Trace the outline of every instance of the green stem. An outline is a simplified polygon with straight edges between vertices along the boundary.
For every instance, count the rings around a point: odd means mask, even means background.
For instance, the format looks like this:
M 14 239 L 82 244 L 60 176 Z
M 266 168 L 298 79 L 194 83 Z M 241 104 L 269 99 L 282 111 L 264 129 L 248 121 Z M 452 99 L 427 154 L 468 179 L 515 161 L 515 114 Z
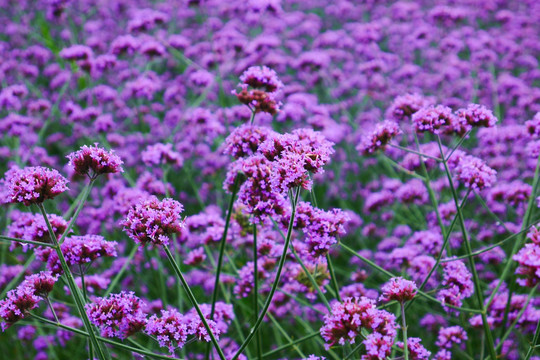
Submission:
M 510 274 L 514 264 L 512 258 L 523 245 L 524 240 L 525 236 L 523 234 L 521 239 L 515 242 L 514 246 L 511 253 L 507 258 L 507 262 L 504 269 L 499 281 L 497 285 L 493 291 L 485 307 L 487 309 L 494 299 L 495 296 L 498 292 L 501 286 Z M 522 223 L 521 230 L 523 230 L 529 226 L 530 218 L 532 216 L 533 206 L 535 198 L 538 188 L 540 169 L 540 156 L 537 161 L 533 182 L 533 188 L 529 200 L 526 212 Z M 509 285 L 512 286 L 512 283 Z
M 469 261 L 473 277 L 473 280 L 475 288 L 475 294 L 478 302 L 478 306 L 483 309 L 481 313 L 483 326 L 486 337 L 488 349 L 492 360 L 496 360 L 497 358 L 493 337 L 489 325 L 485 310 L 482 289 L 476 267 L 474 257 L 469 257 Z M 457 211 L 458 218 L 467 253 L 472 254 L 472 249 L 466 228 L 463 214 L 459 206 L 458 196 L 446 160 L 444 159 L 443 162 L 444 168 L 447 176 L 454 201 Z M 436 137 L 441 155 L 444 158 L 444 153 L 443 153 L 441 141 L 439 136 Z
M 261 312 L 246 339 L 241 345 L 231 360 L 236 360 L 254 337 L 264 318 L 272 301 L 274 295 L 280 280 L 283 268 L 287 255 L 287 253 L 292 235 L 294 220 L 296 213 L 296 207 L 301 189 L 298 188 L 294 197 L 292 200 L 292 209 L 286 238 L 282 253 L 277 270 L 276 276 L 267 299 Z
M 259 290 L 258 281 L 258 259 L 257 236 L 257 228 L 256 224 L 253 224 L 253 246 L 254 268 L 254 278 L 253 301 L 253 311 L 255 317 L 259 313 L 258 296 L 258 288 Z M 256 341 L 257 355 L 259 360 L 262 360 L 262 336 L 260 331 L 257 331 L 257 337 Z
M 283 345 L 271 351 L 267 352 L 263 354 L 263 358 L 265 358 L 276 354 L 295 345 L 299 344 L 305 341 L 313 338 L 320 335 L 319 331 L 312 333 L 303 337 Z
M 132 352 L 156 358 L 161 359 L 168 360 L 175 359 L 173 357 L 154 353 L 149 351 L 133 347 L 105 338 L 98 336 L 97 338 L 100 342 L 109 344 L 116 347 Z M 56 323 L 50 320 L 37 315 L 32 314 L 30 315 L 43 323 L 51 325 L 74 333 L 83 336 L 88 337 L 90 336 L 87 332 L 71 327 L 61 324 Z
M 396 276 L 385 269 L 379 266 L 372 261 L 364 257 L 351 248 L 347 246 L 340 242 L 341 247 L 354 256 L 357 257 L 371 267 L 381 272 L 387 276 L 387 277 L 391 278 Z M 422 291 L 418 291 L 419 295 L 424 298 L 437 303 L 441 305 L 461 311 L 479 314 L 484 313 L 481 310 L 454 306 L 448 304 L 444 304 L 432 296 Z
M 58 240 L 58 243 L 61 244 L 71 229 L 79 215 L 89 195 L 95 181 L 95 178 L 90 180 L 89 184 L 87 185 L 83 191 L 83 195 L 80 200 L 76 210 L 73 216 L 69 222 L 64 232 Z
M 0 240 L 5 240 L 13 242 L 17 242 L 39 246 L 43 246 L 53 248 L 56 247 L 52 244 L 41 242 L 32 241 L 28 240 L 13 238 L 5 236 L 0 235 Z
M 84 303 L 80 295 L 79 290 L 76 284 L 71 271 L 66 261 L 61 249 L 58 241 L 45 211 L 43 204 L 38 204 L 38 207 L 47 225 L 49 232 L 49 234 L 52 240 L 62 268 L 66 276 L 67 282 L 85 327 L 90 337 L 90 340 L 97 350 L 99 359 L 104 360 L 109 359 L 100 343 L 97 342 L 96 336 L 84 307 Z M 67 234 L 68 228 L 64 234 Z M 80 211 L 81 205 L 78 210 Z
M 404 350 L 403 348 L 405 360 L 409 359 L 408 343 L 407 332 L 407 326 L 406 322 L 405 309 L 404 302 L 400 302 L 401 309 L 402 329 L 403 334 L 403 338 Z
M 131 261 L 134 257 L 140 245 L 136 244 L 133 248 L 119 271 L 109 285 L 103 296 L 103 297 L 107 297 L 114 289 L 114 288 L 120 280 L 129 265 Z
M 188 297 L 198 314 L 204 326 L 207 331 L 216 350 L 221 360 L 226 360 L 225 356 L 216 338 L 208 324 L 206 317 L 204 316 L 194 295 L 190 288 L 172 254 L 166 244 L 163 248 L 177 276 L 181 282 L 185 290 Z
M 533 354 L 537 346 L 539 338 L 540 338 L 540 321 L 539 319 L 536 329 L 533 339 L 533 340 L 530 345 L 525 357 L 525 360 L 529 360 Z
M 212 295 L 211 312 L 211 317 L 212 319 L 215 311 L 215 305 L 217 300 L 218 292 L 218 286 L 220 281 L 220 277 L 223 263 L 223 256 L 226 244 L 228 230 L 230 225 L 231 216 L 232 216 L 234 202 L 238 187 L 237 181 L 235 180 L 231 197 L 229 201 L 225 225 L 220 244 L 220 247 L 217 265 L 213 291 Z

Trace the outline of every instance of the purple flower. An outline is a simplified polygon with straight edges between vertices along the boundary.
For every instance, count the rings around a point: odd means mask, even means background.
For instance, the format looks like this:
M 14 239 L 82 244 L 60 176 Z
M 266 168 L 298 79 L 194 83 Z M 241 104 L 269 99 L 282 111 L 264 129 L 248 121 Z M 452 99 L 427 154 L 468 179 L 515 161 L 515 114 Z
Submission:
M 42 298 L 47 297 L 52 290 L 54 285 L 58 278 L 57 276 L 53 276 L 50 272 L 40 272 L 40 273 L 27 276 L 17 288 L 8 292 L 6 299 L 0 301 L 0 317 L 6 322 L 1 324 L 2 331 L 4 331 L 16 322 L 26 317 L 29 311 L 37 307 Z
M 55 170 L 42 167 L 26 167 L 22 169 L 13 168 L 7 172 L 5 176 L 7 185 L 7 196 L 9 201 L 22 203 L 27 206 L 34 204 L 40 204 L 48 199 L 52 199 L 67 190 L 67 180 Z
M 239 78 L 242 83 L 256 89 L 262 89 L 267 92 L 271 93 L 280 91 L 284 87 L 283 83 L 279 80 L 275 71 L 271 69 L 266 66 L 254 66 L 247 69 Z
M 364 155 L 368 155 L 373 153 L 380 149 L 384 150 L 385 148 L 393 138 L 400 134 L 401 132 L 398 125 L 394 122 L 389 120 L 385 120 L 385 121 L 377 125 L 376 128 L 364 136 L 363 136 L 360 144 L 355 148 Z
M 118 337 L 122 339 L 126 338 L 144 329 L 147 322 L 147 315 L 144 311 L 145 305 L 133 292 L 127 292 L 123 291 L 117 294 L 112 294 L 106 298 L 96 298 L 94 302 L 85 306 L 89 319 L 94 325 L 100 329 L 101 336 L 108 337 Z
M 468 131 L 474 127 L 494 127 L 498 120 L 491 111 L 484 106 L 476 104 L 470 104 L 464 109 L 460 109 L 456 112 L 457 118 L 456 127 L 457 125 L 456 131 L 458 132 L 462 128 Z
M 155 336 L 160 346 L 168 348 L 172 355 L 177 348 L 182 348 L 187 340 L 188 332 L 188 328 L 183 315 L 174 309 L 161 310 L 161 316 L 154 315 L 148 319 L 145 330 L 146 333 L 150 335 Z
M 167 144 L 157 143 L 149 146 L 142 152 L 141 156 L 144 163 L 149 166 L 158 166 L 162 164 L 169 164 L 177 166 L 182 166 L 183 162 L 183 158 L 181 154 L 173 150 L 171 143 Z
M 183 211 L 183 206 L 178 202 L 169 198 L 159 201 L 157 197 L 153 196 L 142 200 L 130 209 L 125 220 L 122 223 L 124 230 L 128 235 L 132 239 L 137 243 L 144 245 L 151 242 L 155 245 L 167 245 L 170 239 L 169 236 L 176 234 L 180 234 L 181 229 L 184 225 L 181 215 Z
M 403 120 L 409 117 L 415 113 L 419 110 L 429 105 L 430 105 L 430 101 L 424 97 L 418 94 L 407 94 L 405 95 L 396 97 L 391 106 L 387 109 L 386 114 L 387 117 L 394 120 L 399 121 Z
M 427 350 L 420 344 L 421 340 L 420 338 L 411 337 L 407 339 L 407 346 L 409 354 L 409 359 L 414 360 L 427 360 L 431 356 L 431 352 Z M 398 347 L 403 348 L 404 344 L 401 342 L 397 342 Z
M 79 45 L 78 44 L 62 49 L 59 53 L 60 57 L 66 60 L 88 60 L 93 57 L 93 53 L 90 47 L 83 45 Z
M 453 344 L 461 344 L 465 342 L 468 338 L 467 334 L 464 329 L 459 326 L 453 326 L 449 327 L 439 329 L 438 339 L 436 345 L 443 348 L 450 349 Z
M 87 175 L 92 178 L 94 178 L 102 174 L 123 172 L 124 171 L 122 167 L 123 161 L 116 155 L 112 151 L 108 151 L 95 145 L 93 146 L 82 146 L 80 150 L 70 154 L 66 157 L 69 159 L 69 165 L 73 167 L 76 173 L 80 175 Z
M 67 263 L 70 266 L 86 264 L 92 262 L 101 257 L 116 257 L 117 255 L 116 246 L 117 248 L 117 242 L 113 241 L 106 241 L 101 235 L 87 235 L 83 236 L 75 236 L 67 237 L 61 245 L 61 249 Z M 45 256 L 48 252 L 47 261 L 47 266 L 54 274 L 59 274 L 64 273 L 56 252 L 50 252 L 49 249 L 41 249 L 37 252 Z
M 452 125 L 453 120 L 454 116 L 451 109 L 449 107 L 441 105 L 434 106 L 430 105 L 419 110 L 412 115 L 412 121 L 414 125 L 417 132 L 429 132 L 435 134 L 440 134 L 441 128 Z
M 15 212 L 11 215 L 15 219 L 8 227 L 7 236 L 20 239 L 48 243 L 52 243 L 47 225 L 42 215 L 40 214 L 33 214 L 26 212 Z M 56 236 L 58 238 L 64 233 L 68 225 L 66 220 L 55 214 L 48 214 L 47 217 Z M 35 246 L 31 244 L 15 243 L 15 241 L 9 249 L 13 249 L 17 246 L 22 246 L 23 250 L 30 248 L 34 248 Z
M 464 184 L 468 188 L 481 190 L 485 188 L 490 187 L 496 182 L 496 176 L 497 172 L 488 166 L 480 159 L 473 156 L 464 156 L 459 161 L 455 169 L 458 180 Z
M 390 281 L 383 285 L 381 289 L 382 293 L 380 300 L 388 302 L 389 301 L 395 300 L 402 303 L 412 300 L 416 294 L 417 290 L 416 284 L 412 281 L 406 280 L 401 277 L 390 278 Z
M 250 156 L 256 153 L 259 147 L 267 138 L 271 137 L 274 133 L 270 128 L 254 126 L 249 124 L 244 124 L 233 131 L 225 140 L 223 153 L 231 156 L 237 159 L 240 158 Z
M 343 345 L 347 341 L 354 345 L 356 337 L 360 334 L 362 328 L 371 329 L 378 335 L 373 334 L 372 340 L 377 340 L 372 342 L 374 350 L 382 347 L 385 353 L 387 344 L 390 349 L 396 334 L 396 330 L 395 317 L 384 310 L 380 310 L 376 309 L 374 300 L 363 297 L 360 298 L 345 298 L 342 303 L 333 303 L 331 314 L 326 315 L 324 319 L 324 325 L 321 329 L 321 334 L 326 343 L 325 346 L 327 349 L 336 344 Z

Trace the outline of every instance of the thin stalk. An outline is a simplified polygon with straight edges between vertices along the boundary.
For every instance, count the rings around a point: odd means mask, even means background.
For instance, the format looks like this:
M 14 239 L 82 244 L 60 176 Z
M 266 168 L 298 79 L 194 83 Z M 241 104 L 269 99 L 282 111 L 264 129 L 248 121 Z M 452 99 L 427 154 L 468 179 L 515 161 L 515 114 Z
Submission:
M 391 278 L 397 276 L 376 264 L 372 261 L 364 257 L 351 248 L 347 246 L 340 242 L 341 247 L 354 256 L 357 257 L 371 267 L 381 272 L 387 276 L 387 277 Z M 441 305 L 461 311 L 480 314 L 484 312 L 481 310 L 469 308 L 460 307 L 456 307 L 448 304 L 444 304 L 440 301 L 423 291 L 418 291 L 419 295 L 424 298 L 437 303 Z
M 500 287 L 506 279 L 506 278 L 510 273 L 514 263 L 512 260 L 513 256 L 522 247 L 524 239 L 523 238 L 517 241 L 516 241 L 513 248 L 511 254 L 507 258 L 507 262 L 499 281 L 497 285 L 493 291 L 485 307 L 487 309 L 492 302 L 495 296 L 498 292 Z M 522 224 L 522 230 L 529 226 L 530 217 L 532 213 L 533 204 L 535 199 L 535 194 L 537 193 L 538 183 L 540 171 L 540 156 L 537 162 L 533 182 L 533 189 L 530 196 L 527 208 Z
M 176 359 L 170 356 L 158 354 L 145 350 L 129 346 L 103 337 L 97 336 L 97 340 L 103 343 L 106 343 L 119 348 L 132 352 L 156 358 L 161 359 L 167 360 Z M 69 331 L 82 336 L 89 337 L 90 335 L 86 332 L 79 329 L 60 324 L 40 316 L 33 314 L 30 315 L 35 318 L 41 322 L 47 324 Z M 175 360 L 181 360 L 180 358 Z
M 419 288 L 420 292 L 424 289 L 428 282 L 431 277 L 438 267 L 441 262 L 443 262 L 442 258 L 443 254 L 443 250 L 447 248 L 447 244 L 449 243 L 450 236 L 457 221 L 457 214 L 453 219 L 448 230 L 444 236 L 444 239 L 441 251 L 437 257 L 436 262 L 429 272 L 425 279 L 423 281 Z M 415 297 L 408 302 L 406 308 L 407 310 L 414 303 L 417 297 Z M 460 208 L 463 208 L 468 197 L 468 196 L 463 198 L 461 203 Z
M 225 356 L 214 334 L 209 326 L 206 318 L 202 312 L 198 303 L 193 293 L 190 288 L 172 254 L 166 244 L 163 248 L 177 276 L 181 282 L 185 290 L 188 297 L 198 314 L 204 326 L 207 331 L 216 350 L 221 360 L 226 360 Z
M 72 227 L 79 215 L 89 195 L 95 181 L 95 178 L 92 178 L 89 183 L 85 188 L 83 191 L 83 195 L 80 200 L 76 210 L 73 216 L 69 222 L 64 232 L 58 240 L 58 243 L 61 244 L 64 240 L 67 235 L 70 231 Z
M 258 281 L 258 259 L 257 236 L 257 228 L 256 224 L 253 224 L 253 246 L 254 268 L 254 278 L 253 301 L 253 311 L 256 317 L 259 312 L 258 297 L 258 288 L 259 290 Z M 262 336 L 260 331 L 257 331 L 257 337 L 256 341 L 257 355 L 259 360 L 262 360 Z
M 38 207 L 48 227 L 50 237 L 52 240 L 62 268 L 66 276 L 67 282 L 83 322 L 84 326 L 89 334 L 90 340 L 97 350 L 98 359 L 105 360 L 109 358 L 106 354 L 100 343 L 97 341 L 96 336 L 84 307 L 84 302 L 81 298 L 80 294 L 72 273 L 66 261 L 61 249 L 46 212 L 42 204 L 38 204 Z M 67 228 L 64 234 L 68 232 Z M 80 211 L 81 205 L 78 210 Z
M 5 236 L 0 235 L 0 240 L 5 240 L 13 242 L 17 242 L 39 246 L 43 246 L 52 248 L 56 247 L 54 245 L 49 243 L 39 242 L 28 240 L 13 238 Z
M 299 344 L 305 341 L 313 338 L 320 335 L 320 331 L 316 331 L 318 332 L 315 332 L 300 338 L 296 340 L 292 341 L 287 344 L 285 344 L 271 351 L 267 352 L 263 354 L 263 358 L 265 358 L 276 354 L 295 345 Z
M 50 300 L 48 296 L 46 296 L 42 299 L 44 299 L 48 306 L 51 311 L 52 314 L 56 322 L 57 323 L 59 324 L 60 322 L 54 309 Z
M 339 287 L 330 255 L 327 252 L 326 256 L 327 264 L 331 280 L 332 285 L 335 293 L 336 299 L 340 302 L 342 301 L 339 292 Z M 313 184 L 310 193 L 311 199 L 315 207 L 318 207 L 318 205 L 316 197 L 314 191 L 314 186 Z
M 401 309 L 402 329 L 403 334 L 404 354 L 405 360 L 409 359 L 408 343 L 407 332 L 407 326 L 406 322 L 405 309 L 404 302 L 401 302 L 400 305 Z
M 497 358 L 493 337 L 488 321 L 484 306 L 484 302 L 482 290 L 479 277 L 476 269 L 474 257 L 469 257 L 469 261 L 473 277 L 473 280 L 475 288 L 475 294 L 478 302 L 478 306 L 482 308 L 481 316 L 489 353 L 492 360 L 496 360 Z M 460 206 L 457 193 L 453 183 L 452 177 L 446 160 L 443 160 L 443 165 L 447 176 L 454 201 L 457 211 L 458 218 L 467 253 L 469 254 L 473 253 L 468 234 L 466 228 L 463 214 L 459 206 Z M 437 136 L 437 140 L 441 156 L 444 157 L 441 141 L 439 136 Z
M 437 157 L 435 157 L 422 153 L 418 151 L 415 151 L 411 149 L 397 145 L 393 144 L 389 144 L 389 146 L 408 152 L 414 154 L 434 160 L 438 162 L 442 162 L 442 159 Z
M 278 266 L 276 276 L 266 301 L 260 314 L 247 337 L 241 345 L 231 360 L 236 360 L 254 337 L 264 318 L 272 301 L 274 295 L 280 280 L 283 268 L 287 255 L 287 253 L 292 235 L 294 220 L 296 213 L 296 207 L 301 189 L 298 188 L 294 197 L 292 200 L 292 209 L 286 238 L 281 257 Z
M 538 284 L 533 287 L 528 295 L 527 299 L 521 310 L 520 310 L 515 319 L 512 323 L 508 328 L 506 332 L 504 333 L 496 347 L 496 351 L 500 350 L 504 342 L 513 331 L 515 331 L 515 327 L 523 314 L 527 309 L 530 302 L 538 287 Z M 479 358 L 483 359 L 483 356 Z
M 103 297 L 107 297 L 114 289 L 114 288 L 120 280 L 136 253 L 139 248 L 140 245 L 136 244 L 133 248 L 128 256 L 128 257 L 122 266 L 120 270 L 116 275 L 109 285 L 103 296 Z
M 525 359 L 525 360 L 529 360 L 533 354 L 537 346 L 539 338 L 540 338 L 540 320 L 539 320 L 537 325 L 535 333 L 532 341 L 526 354 Z
M 363 342 L 360 342 L 356 347 L 352 349 L 350 353 L 343 359 L 345 360 L 352 359 L 352 358 L 356 352 L 357 353 L 360 350 L 363 345 Z
M 223 256 L 225 249 L 228 231 L 232 214 L 235 199 L 238 188 L 237 180 L 235 180 L 232 193 L 229 201 L 224 230 L 221 239 L 218 260 L 216 270 L 216 274 L 212 296 L 211 309 L 211 314 L 210 318 L 214 318 L 213 317 L 215 310 L 215 305 L 217 300 L 218 292 L 218 288 L 223 262 Z

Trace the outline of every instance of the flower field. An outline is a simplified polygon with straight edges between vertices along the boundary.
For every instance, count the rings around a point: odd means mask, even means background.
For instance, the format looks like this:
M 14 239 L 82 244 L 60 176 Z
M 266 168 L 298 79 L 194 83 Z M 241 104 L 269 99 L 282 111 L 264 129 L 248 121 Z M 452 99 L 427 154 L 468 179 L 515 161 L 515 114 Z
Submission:
M 77 359 L 316 360 L 451 360 L 540 360 L 540 91 L 540 2 L 533 0 L 376 1 L 372 0 L 160 0 L 0 0 L 0 359 Z

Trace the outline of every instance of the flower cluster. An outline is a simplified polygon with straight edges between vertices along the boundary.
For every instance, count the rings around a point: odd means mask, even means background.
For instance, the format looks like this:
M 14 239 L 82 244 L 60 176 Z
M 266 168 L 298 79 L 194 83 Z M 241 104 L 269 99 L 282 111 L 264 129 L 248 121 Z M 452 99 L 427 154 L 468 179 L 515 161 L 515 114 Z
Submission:
M 56 170 L 38 166 L 39 167 L 26 167 L 22 169 L 14 168 L 7 172 L 5 176 L 7 185 L 7 202 L 15 202 L 22 203 L 27 206 L 34 204 L 40 204 L 48 199 L 52 199 L 67 190 L 67 180 Z
M 73 167 L 76 174 L 83 175 L 87 175 L 91 178 L 94 178 L 100 175 L 105 174 L 122 172 L 124 171 L 122 167 L 123 162 L 118 155 L 99 147 L 95 144 L 90 146 L 85 145 L 81 147 L 81 149 L 68 155 L 69 162 L 69 166 Z
M 0 300 L 0 316 L 5 322 L 1 324 L 3 332 L 9 327 L 18 321 L 23 319 L 28 315 L 29 311 L 39 307 L 39 302 L 51 292 L 58 277 L 53 275 L 49 272 L 41 272 L 37 274 L 27 276 L 21 284 L 16 289 L 8 291 L 6 299 Z
M 383 285 L 381 289 L 382 293 L 380 300 L 386 301 L 390 301 L 394 300 L 403 303 L 407 301 L 412 300 L 416 294 L 417 290 L 416 284 L 412 281 L 406 280 L 400 277 L 390 279 L 387 283 Z
M 442 265 L 444 272 L 442 284 L 445 287 L 439 291 L 436 298 L 441 301 L 443 305 L 448 304 L 457 307 L 461 307 L 462 303 L 462 299 L 470 297 L 473 293 L 474 287 L 471 274 L 464 263 L 459 260 L 450 259 L 450 261 L 443 264 Z M 445 308 L 448 312 L 450 310 L 446 307 Z
M 248 106 L 255 112 L 265 112 L 274 115 L 280 110 L 281 102 L 276 98 L 279 96 L 283 86 L 275 71 L 265 66 L 259 67 L 254 66 L 247 69 L 240 77 L 241 82 L 238 86 L 241 91 L 232 93 L 236 95 L 240 102 Z
M 374 357 L 368 357 L 368 359 L 375 358 L 379 356 L 385 357 L 389 355 L 396 335 L 396 331 L 395 316 L 383 310 L 378 310 L 375 305 L 374 301 L 365 297 L 360 298 L 345 298 L 342 303 L 335 303 L 332 307 L 332 312 L 324 318 L 324 325 L 320 331 L 322 336 L 326 343 L 324 347 L 329 348 L 337 344 L 343 345 L 347 342 L 354 344 L 362 329 L 374 331 L 363 341 L 368 350 L 367 354 Z
M 117 257 L 117 242 L 111 241 L 106 241 L 101 235 L 85 235 L 83 236 L 75 236 L 67 237 L 60 246 L 66 262 L 69 266 L 82 265 L 90 263 L 101 257 Z M 37 249 L 38 257 L 47 262 L 47 268 L 55 274 L 62 274 L 63 270 L 59 259 L 57 253 L 48 249 Z
M 132 239 L 139 244 L 145 245 L 149 243 L 156 245 L 167 245 L 170 239 L 169 237 L 174 234 L 179 234 L 183 225 L 183 221 L 180 216 L 183 211 L 183 206 L 178 202 L 169 198 L 159 201 L 156 196 L 152 196 L 147 199 L 142 200 L 130 209 L 125 220 L 122 223 L 124 230 L 128 235 Z
M 145 303 L 132 292 L 127 292 L 123 291 L 116 294 L 112 294 L 106 298 L 96 298 L 94 302 L 85 306 L 89 319 L 95 326 L 99 328 L 103 337 L 117 337 L 124 339 L 138 332 L 143 330 L 147 322 L 147 316 L 144 311 Z
M 364 136 L 361 141 L 356 148 L 360 153 L 367 155 L 371 154 L 379 150 L 384 150 L 391 140 L 401 133 L 399 126 L 394 122 L 390 120 L 385 120 L 385 121 L 377 125 L 376 128 L 369 133 Z

